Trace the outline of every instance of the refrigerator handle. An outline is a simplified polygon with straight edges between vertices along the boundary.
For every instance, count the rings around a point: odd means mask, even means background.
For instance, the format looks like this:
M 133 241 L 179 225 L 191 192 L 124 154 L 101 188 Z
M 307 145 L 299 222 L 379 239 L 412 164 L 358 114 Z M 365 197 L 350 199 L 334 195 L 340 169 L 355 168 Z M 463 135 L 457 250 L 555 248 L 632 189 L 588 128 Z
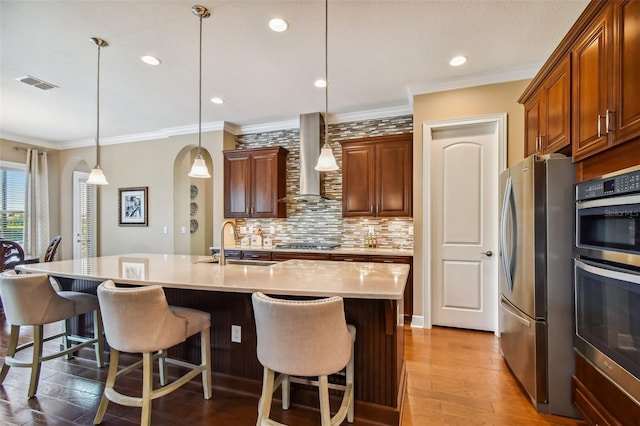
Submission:
M 509 175 L 506 182 L 505 191 L 503 195 L 503 200 L 500 221 L 500 250 L 502 254 L 501 259 L 501 263 L 509 291 L 513 291 L 513 282 L 515 266 L 512 262 L 515 257 L 515 247 L 518 247 L 515 241 L 513 245 L 511 254 L 507 250 L 507 239 L 506 235 L 507 217 L 510 210 L 513 216 L 514 231 L 516 227 L 514 210 L 515 208 L 515 203 L 513 191 L 512 179 Z M 513 231 L 512 235 L 517 239 L 517 234 Z

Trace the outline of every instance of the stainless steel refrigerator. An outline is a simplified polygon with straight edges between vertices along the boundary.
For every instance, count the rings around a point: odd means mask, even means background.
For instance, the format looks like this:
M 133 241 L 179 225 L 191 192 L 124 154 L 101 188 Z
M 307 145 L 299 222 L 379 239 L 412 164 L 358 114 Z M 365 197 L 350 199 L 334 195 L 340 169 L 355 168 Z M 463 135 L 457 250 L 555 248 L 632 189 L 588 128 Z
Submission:
M 501 349 L 504 359 L 538 411 L 546 413 L 574 417 L 579 417 L 571 402 L 571 376 L 574 372 L 573 343 L 573 273 L 572 267 L 575 203 L 575 170 L 570 158 L 559 156 L 530 156 L 506 170 L 500 177 L 501 200 L 500 211 L 500 264 L 499 283 L 501 296 L 500 309 L 500 323 Z

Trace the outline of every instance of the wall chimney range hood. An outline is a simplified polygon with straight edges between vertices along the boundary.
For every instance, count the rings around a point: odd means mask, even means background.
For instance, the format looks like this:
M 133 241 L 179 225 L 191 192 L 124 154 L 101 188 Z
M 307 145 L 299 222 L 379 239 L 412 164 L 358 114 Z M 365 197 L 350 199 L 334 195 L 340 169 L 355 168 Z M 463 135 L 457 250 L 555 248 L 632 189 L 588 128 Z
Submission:
M 320 176 L 320 172 L 315 169 L 323 143 L 324 135 L 324 120 L 321 113 L 318 112 L 314 113 L 300 114 L 300 128 L 299 132 L 300 140 L 300 186 L 298 195 L 288 196 L 279 200 L 279 201 L 291 204 L 316 202 L 322 202 L 328 200 L 323 194 L 323 181 Z

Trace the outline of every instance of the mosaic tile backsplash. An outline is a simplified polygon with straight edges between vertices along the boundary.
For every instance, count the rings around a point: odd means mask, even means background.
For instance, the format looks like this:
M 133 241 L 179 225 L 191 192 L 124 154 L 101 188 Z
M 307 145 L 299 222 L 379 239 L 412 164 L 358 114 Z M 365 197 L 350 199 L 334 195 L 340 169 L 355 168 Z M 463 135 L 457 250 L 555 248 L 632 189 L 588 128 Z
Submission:
M 359 138 L 394 134 L 411 133 L 413 129 L 413 116 L 403 116 L 334 124 L 328 126 L 329 138 L 339 169 L 334 172 L 324 172 L 324 194 L 329 200 L 316 203 L 287 204 L 287 219 L 237 219 L 238 232 L 246 228 L 246 232 L 240 232 L 241 238 L 249 233 L 250 229 L 260 228 L 264 236 L 272 237 L 273 245 L 287 243 L 336 243 L 344 247 L 362 247 L 367 234 L 373 232 L 377 240 L 377 246 L 381 248 L 413 248 L 413 218 L 342 218 L 342 157 L 340 141 Z M 287 159 L 287 196 L 299 193 L 299 129 L 288 130 L 242 135 L 236 137 L 237 150 L 270 146 L 282 146 L 289 151 Z

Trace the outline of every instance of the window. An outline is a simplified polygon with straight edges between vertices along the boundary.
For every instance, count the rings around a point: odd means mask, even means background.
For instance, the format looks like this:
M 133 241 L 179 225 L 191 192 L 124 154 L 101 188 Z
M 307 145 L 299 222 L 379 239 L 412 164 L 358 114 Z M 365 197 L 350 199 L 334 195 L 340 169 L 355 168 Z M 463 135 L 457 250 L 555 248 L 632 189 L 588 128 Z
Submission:
M 26 168 L 24 164 L 0 161 L 0 238 L 9 239 L 24 244 L 24 237 L 25 204 L 26 182 Z

